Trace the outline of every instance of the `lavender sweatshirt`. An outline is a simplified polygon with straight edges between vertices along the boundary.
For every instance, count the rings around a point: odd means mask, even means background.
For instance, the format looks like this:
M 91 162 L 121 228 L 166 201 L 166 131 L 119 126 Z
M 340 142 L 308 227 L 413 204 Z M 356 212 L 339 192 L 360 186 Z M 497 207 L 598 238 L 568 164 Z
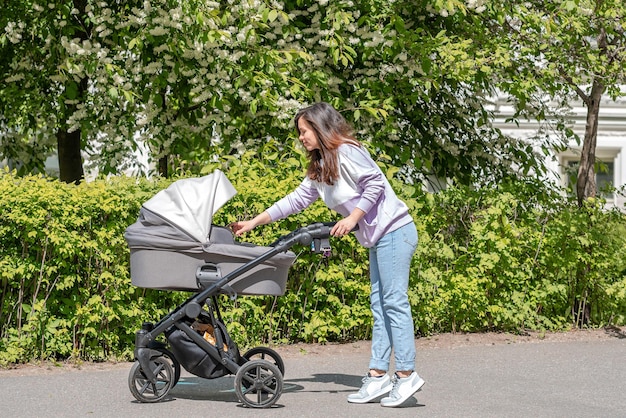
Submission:
M 365 148 L 347 144 L 343 144 L 338 148 L 339 164 L 339 179 L 332 185 L 314 181 L 307 177 L 302 182 L 295 190 L 271 206 L 267 211 L 273 221 L 287 217 L 304 209 L 320 197 L 328 207 L 344 216 L 348 216 L 355 208 L 361 209 L 366 215 L 358 222 L 359 228 L 355 233 L 359 242 L 365 247 L 372 247 L 387 233 L 395 230 L 413 221 L 409 213 L 406 204 L 398 198 L 380 169 L 373 160 Z

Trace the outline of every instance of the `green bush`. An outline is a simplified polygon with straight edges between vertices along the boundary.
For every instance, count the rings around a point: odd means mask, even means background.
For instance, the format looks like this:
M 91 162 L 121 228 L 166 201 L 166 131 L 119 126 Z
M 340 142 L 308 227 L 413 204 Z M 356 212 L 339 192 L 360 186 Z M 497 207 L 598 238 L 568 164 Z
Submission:
M 0 230 L 0 276 L 2 280 L 0 363 L 26 362 L 38 359 L 74 359 L 99 360 L 132 357 L 134 334 L 143 321 L 156 321 L 186 299 L 187 293 L 140 289 L 131 285 L 129 274 L 129 252 L 123 236 L 125 228 L 136 220 L 141 204 L 174 180 L 155 181 L 118 178 L 100 180 L 75 186 L 38 176 L 18 177 L 5 171 L 0 178 L 0 210 L 3 214 Z M 300 254 L 291 270 L 288 293 L 283 297 L 242 297 L 233 302 L 224 297 L 222 313 L 237 342 L 243 346 L 264 342 L 283 343 L 299 340 L 322 341 L 360 338 L 359 326 L 367 331 L 370 315 L 367 306 L 367 272 L 362 266 L 367 252 L 357 246 L 353 236 L 334 242 L 336 257 L 347 258 L 345 263 L 312 255 L 307 248 L 293 248 Z M 252 216 L 267 207 L 281 194 L 285 194 L 302 179 L 302 155 L 294 154 L 279 158 L 269 143 L 263 160 L 252 154 L 229 162 L 228 175 L 239 193 L 214 218 L 214 224 L 223 225 Z M 334 215 L 320 201 L 305 212 L 282 222 L 262 227 L 248 234 L 244 240 L 266 246 L 285 233 L 314 221 L 334 219 Z M 340 273 L 348 278 L 330 286 Z M 345 327 L 348 323 L 356 324 L 352 330 Z M 207 167 L 208 173 L 217 167 Z
M 459 187 L 432 194 L 392 180 L 395 188 L 408 205 L 418 227 L 420 242 L 413 262 L 410 294 L 418 335 L 452 331 L 474 332 L 488 330 L 558 330 L 576 326 L 623 325 L 626 321 L 626 221 L 620 211 L 602 211 L 601 202 L 590 202 L 580 210 L 575 203 L 543 190 L 541 186 L 517 181 L 479 190 Z M 133 287 L 129 277 L 129 252 L 123 236 L 125 228 L 136 220 L 141 204 L 174 180 L 153 181 L 124 178 L 103 179 L 75 186 L 38 176 L 20 177 L 5 171 L 0 177 L 0 293 L 0 363 L 16 363 L 44 359 L 110 360 L 132 358 L 135 331 L 143 321 L 159 319 L 189 296 L 183 292 L 154 291 Z M 369 338 L 371 334 L 367 250 L 359 246 L 353 236 L 332 240 L 333 256 L 328 259 L 311 253 L 307 248 L 293 247 L 298 257 L 289 274 L 288 289 L 283 297 L 243 297 L 221 300 L 222 313 L 234 339 L 242 346 L 272 343 L 343 341 Z M 220 226 L 255 215 L 297 186 L 303 177 L 304 155 L 281 150 L 269 141 L 260 155 L 251 153 L 205 167 L 206 174 L 217 168 L 223 169 L 239 193 L 218 212 L 213 221 Z M 284 234 L 311 222 L 337 220 L 337 216 L 319 201 L 303 212 L 276 223 L 259 227 L 245 236 L 246 241 L 265 246 Z
M 417 327 L 423 334 L 446 331 L 477 331 L 492 330 L 521 331 L 525 329 L 556 330 L 585 325 L 599 326 L 614 323 L 623 324 L 626 319 L 626 308 L 623 289 L 626 282 L 626 239 L 624 214 L 616 210 L 605 211 L 601 201 L 589 201 L 584 208 L 556 193 L 539 193 L 541 186 L 516 181 L 499 187 L 476 190 L 469 188 L 455 188 L 427 197 L 415 212 L 423 230 L 415 262 L 417 271 L 412 275 Z
M 149 316 L 149 307 L 144 302 L 147 292 L 129 286 L 128 253 L 123 236 L 124 228 L 136 219 L 140 203 L 162 187 L 158 183 L 138 182 L 128 179 L 113 179 L 74 186 L 37 176 L 19 178 L 5 172 L 0 178 L 0 212 L 2 216 L 0 227 L 0 272 L 2 299 L 0 310 L 2 341 L 0 345 L 0 362 L 20 362 L 35 359 L 61 358 L 102 359 L 118 356 L 127 357 L 133 351 L 128 343 L 132 340 L 136 323 Z M 151 308 L 163 311 L 162 307 L 155 306 Z

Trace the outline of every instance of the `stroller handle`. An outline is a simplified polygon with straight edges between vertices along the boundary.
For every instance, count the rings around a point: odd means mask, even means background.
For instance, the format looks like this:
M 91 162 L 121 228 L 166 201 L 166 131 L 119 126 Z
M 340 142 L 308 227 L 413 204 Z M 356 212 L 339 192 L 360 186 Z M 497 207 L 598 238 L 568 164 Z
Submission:
M 307 246 L 311 245 L 315 240 L 326 240 L 330 237 L 330 233 L 336 222 L 318 222 L 300 228 L 280 238 L 269 246 L 274 247 L 280 251 L 289 249 L 291 247 L 296 244 Z M 351 232 L 358 230 L 358 226 L 356 226 Z

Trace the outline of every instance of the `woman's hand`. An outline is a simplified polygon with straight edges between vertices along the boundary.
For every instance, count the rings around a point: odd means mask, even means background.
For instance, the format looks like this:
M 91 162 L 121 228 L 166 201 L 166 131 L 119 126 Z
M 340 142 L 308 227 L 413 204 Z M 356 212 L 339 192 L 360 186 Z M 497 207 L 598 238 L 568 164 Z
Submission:
M 236 236 L 240 236 L 245 233 L 253 229 L 257 226 L 266 224 L 271 222 L 271 219 L 268 213 L 264 211 L 251 220 L 239 221 L 230 224 L 229 226 L 233 232 Z
M 233 232 L 236 236 L 240 236 L 245 233 L 255 228 L 256 226 L 252 220 L 247 220 L 249 221 L 240 221 L 232 223 L 229 226 Z
M 340 237 L 349 234 L 355 227 L 358 223 L 350 216 L 337 222 L 331 230 L 331 235 L 336 237 Z

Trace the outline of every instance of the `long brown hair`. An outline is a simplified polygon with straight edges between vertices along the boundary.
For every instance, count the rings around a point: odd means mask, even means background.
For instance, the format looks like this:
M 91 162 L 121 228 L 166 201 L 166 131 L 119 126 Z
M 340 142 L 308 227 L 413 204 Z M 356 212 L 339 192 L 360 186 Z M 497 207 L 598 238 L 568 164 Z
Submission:
M 301 117 L 308 122 L 317 137 L 320 148 L 308 152 L 309 162 L 307 170 L 307 175 L 310 179 L 332 185 L 339 177 L 339 160 L 337 150 L 341 144 L 347 143 L 359 146 L 360 144 L 354 137 L 352 128 L 342 115 L 333 107 L 329 104 L 324 102 L 319 102 L 308 107 L 301 109 L 296 115 L 294 119 L 295 126 L 299 136 L 300 134 L 298 123 Z

